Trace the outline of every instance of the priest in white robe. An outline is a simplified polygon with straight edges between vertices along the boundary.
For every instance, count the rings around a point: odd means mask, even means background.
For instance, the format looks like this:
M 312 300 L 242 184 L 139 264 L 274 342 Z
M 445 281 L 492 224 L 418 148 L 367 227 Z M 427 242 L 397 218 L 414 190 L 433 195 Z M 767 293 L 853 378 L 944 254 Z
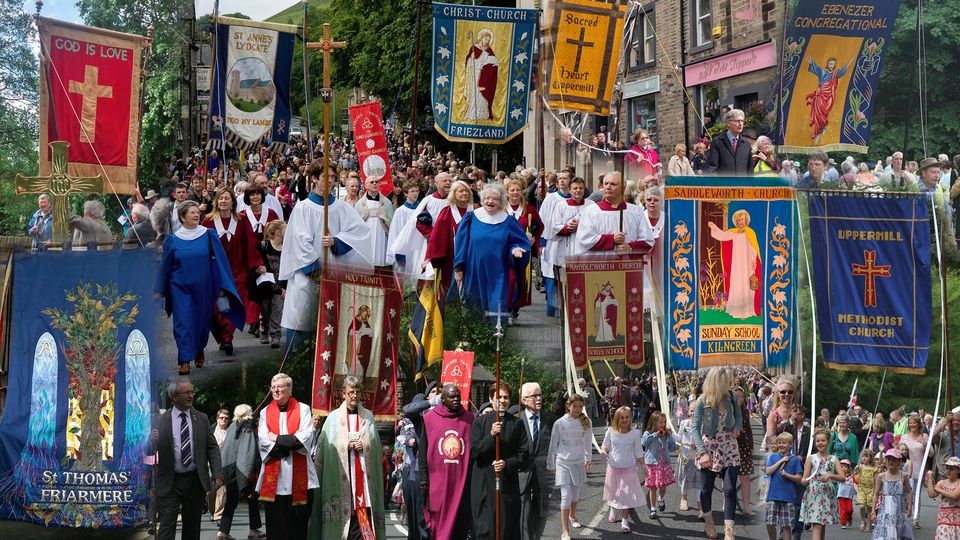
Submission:
M 371 263 L 376 267 L 387 267 L 387 242 L 388 234 L 394 214 L 394 208 L 389 199 L 380 193 L 379 188 L 381 177 L 372 175 L 367 177 L 365 184 L 365 192 L 360 196 L 355 208 L 370 230 L 371 238 Z
M 603 198 L 597 204 L 588 206 L 583 210 L 576 237 L 577 254 L 597 253 L 644 254 L 654 245 L 655 237 L 645 212 L 634 204 L 625 202 L 622 176 L 617 172 L 611 172 L 604 175 L 602 184 Z
M 322 266 L 324 250 L 329 250 L 327 263 L 365 268 L 370 268 L 372 256 L 370 230 L 353 208 L 336 199 L 334 195 L 328 195 L 327 204 L 329 235 L 324 235 L 323 226 L 324 219 L 323 188 L 320 179 L 322 166 L 316 162 L 310 168 L 309 177 L 314 187 L 307 199 L 301 201 L 295 206 L 286 229 L 280 260 L 279 279 L 288 281 L 280 325 L 287 331 L 288 349 L 299 332 L 314 333 L 316 325 L 318 293 L 316 281 L 310 276 Z M 335 178 L 334 172 L 330 171 L 329 179 Z

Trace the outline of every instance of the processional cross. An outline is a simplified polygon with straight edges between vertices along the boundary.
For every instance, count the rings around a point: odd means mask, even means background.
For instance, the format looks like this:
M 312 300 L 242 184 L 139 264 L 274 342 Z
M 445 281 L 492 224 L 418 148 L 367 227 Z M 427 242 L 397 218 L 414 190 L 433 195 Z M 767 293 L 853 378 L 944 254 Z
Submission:
M 45 193 L 50 196 L 53 208 L 53 242 L 64 244 L 68 233 L 68 219 L 69 211 L 68 196 L 74 194 L 87 194 L 94 193 L 99 194 L 103 192 L 103 179 L 101 174 L 94 177 L 70 177 L 68 173 L 68 150 L 70 143 L 63 141 L 55 141 L 48 143 L 51 150 L 51 175 L 44 177 L 28 177 L 16 174 L 16 188 L 17 195 L 26 194 L 41 194 Z

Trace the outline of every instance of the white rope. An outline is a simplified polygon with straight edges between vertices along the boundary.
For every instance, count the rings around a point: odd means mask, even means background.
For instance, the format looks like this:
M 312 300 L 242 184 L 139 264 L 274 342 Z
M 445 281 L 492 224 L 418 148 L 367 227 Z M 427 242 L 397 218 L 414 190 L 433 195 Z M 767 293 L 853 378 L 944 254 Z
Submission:
M 806 242 L 803 228 L 801 225 L 798 229 L 800 236 L 800 243 L 803 254 L 803 258 L 806 268 L 808 287 L 810 292 L 811 304 L 812 336 L 812 358 L 811 381 L 811 394 L 810 417 L 813 418 L 816 402 L 817 350 L 817 321 L 816 304 L 812 279 L 812 275 L 809 254 L 806 248 Z M 812 453 L 814 437 L 810 436 L 808 444 L 807 455 Z M 800 366 L 801 378 L 801 390 L 803 387 L 803 361 L 801 356 Z M 800 214 L 799 199 L 795 197 L 795 202 L 798 218 Z

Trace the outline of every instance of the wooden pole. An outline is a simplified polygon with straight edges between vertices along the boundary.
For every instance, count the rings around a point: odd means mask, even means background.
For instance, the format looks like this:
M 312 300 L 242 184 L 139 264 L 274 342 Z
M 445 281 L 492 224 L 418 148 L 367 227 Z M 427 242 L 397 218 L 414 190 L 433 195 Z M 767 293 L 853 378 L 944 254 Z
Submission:
M 414 158 L 413 156 L 416 151 L 417 106 L 418 83 L 419 73 L 419 59 L 421 50 L 422 18 L 422 10 L 423 2 L 418 0 L 417 5 L 416 28 L 416 38 L 411 89 L 412 94 L 411 103 L 411 133 L 410 137 L 411 145 L 409 157 L 407 165 L 412 166 Z
M 496 340 L 495 371 L 496 389 L 496 393 L 494 397 L 496 404 L 494 408 L 495 418 L 495 423 L 501 423 L 501 417 L 499 407 L 501 386 L 501 339 L 503 335 L 503 328 L 501 322 L 501 315 L 498 314 L 496 330 L 495 334 Z M 495 540 L 500 540 L 500 506 L 501 496 L 500 473 L 495 471 Z M 499 433 L 495 438 L 495 461 L 501 461 L 501 437 Z
M 537 176 L 540 180 L 540 201 L 543 202 L 547 195 L 547 191 L 545 169 L 545 148 L 544 125 L 544 115 L 542 93 L 545 84 L 544 77 L 543 63 L 544 51 L 544 40 L 541 32 L 542 26 L 538 18 L 537 33 L 539 38 L 538 48 L 539 50 L 537 68 L 537 96 L 536 121 L 538 129 L 537 132 Z
M 308 0 L 303 0 L 303 39 L 302 60 L 304 71 L 304 86 L 307 132 L 308 158 L 307 163 L 309 164 L 313 159 L 314 150 L 312 133 L 309 68 L 307 49 L 308 35 Z
M 323 228 L 323 236 L 329 236 L 328 203 L 331 179 L 329 174 L 330 124 L 332 92 L 330 77 L 331 66 L 330 61 L 330 55 L 334 49 L 346 48 L 347 43 L 333 41 L 331 37 L 331 28 L 329 22 L 322 25 L 323 30 L 321 42 L 306 42 L 304 47 L 320 49 L 323 55 L 323 81 L 324 87 L 320 90 L 324 108 L 324 117 L 323 121 L 324 129 L 323 135 L 324 139 L 322 173 L 320 180 L 323 184 L 323 203 L 324 207 Z M 327 267 L 327 261 L 329 249 L 324 249 L 322 262 L 324 271 Z

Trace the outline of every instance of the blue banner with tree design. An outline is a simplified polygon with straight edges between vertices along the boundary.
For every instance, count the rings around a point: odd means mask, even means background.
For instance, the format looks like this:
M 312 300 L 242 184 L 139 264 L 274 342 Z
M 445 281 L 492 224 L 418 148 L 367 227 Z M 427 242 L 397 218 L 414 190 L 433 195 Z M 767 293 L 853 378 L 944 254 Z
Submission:
M 112 252 L 45 253 L 15 256 L 9 385 L 0 430 L 0 519 L 24 521 L 50 527 L 116 528 L 131 527 L 153 519 L 148 512 L 151 482 L 150 456 L 146 455 L 154 404 L 150 350 L 161 305 L 151 297 L 156 268 L 155 253 L 145 250 Z
M 931 238 L 927 197 L 899 193 L 894 196 L 872 193 L 867 196 L 847 193 L 835 194 L 813 192 L 808 196 L 815 293 L 823 357 L 827 367 L 846 370 L 874 370 L 887 369 L 902 373 L 923 374 L 928 356 L 932 313 Z
M 707 186 L 701 178 L 677 177 L 668 180 L 665 189 L 666 225 L 664 229 L 664 313 L 665 357 L 672 368 L 686 370 L 721 365 L 749 365 L 757 368 L 786 366 L 791 360 L 797 345 L 795 322 L 795 209 L 793 188 L 780 178 L 712 178 Z
M 868 2 L 845 0 L 808 0 L 797 2 L 787 28 L 782 53 L 780 79 L 777 83 L 779 98 L 774 100 L 780 127 L 774 135 L 781 152 L 804 152 L 816 148 L 828 151 L 867 152 L 870 141 L 870 125 L 884 54 L 891 36 L 900 4 L 899 0 Z
M 433 52 L 431 94 L 435 128 L 449 140 L 501 144 L 509 141 L 526 127 L 538 10 L 533 10 L 433 3 Z

